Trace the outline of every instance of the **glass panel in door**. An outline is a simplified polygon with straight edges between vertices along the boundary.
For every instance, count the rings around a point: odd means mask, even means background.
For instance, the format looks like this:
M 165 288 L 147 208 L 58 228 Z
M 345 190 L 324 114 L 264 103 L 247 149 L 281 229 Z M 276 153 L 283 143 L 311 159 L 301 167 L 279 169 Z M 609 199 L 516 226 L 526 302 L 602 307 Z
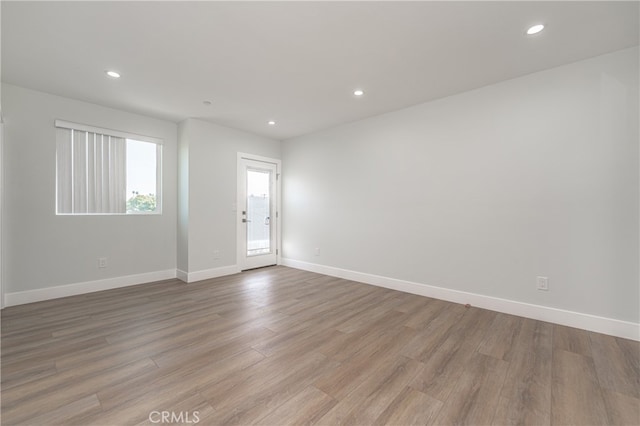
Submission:
M 270 224 L 271 218 L 271 199 L 270 194 L 272 174 L 270 170 L 253 170 L 249 169 L 247 172 L 247 212 L 246 216 L 247 222 L 247 256 L 253 256 L 271 253 L 271 228 Z

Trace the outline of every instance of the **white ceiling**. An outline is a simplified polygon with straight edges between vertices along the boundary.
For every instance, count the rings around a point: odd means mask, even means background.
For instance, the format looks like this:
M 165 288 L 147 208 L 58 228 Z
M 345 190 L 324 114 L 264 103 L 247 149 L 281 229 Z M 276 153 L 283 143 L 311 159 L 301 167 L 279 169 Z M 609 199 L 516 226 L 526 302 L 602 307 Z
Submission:
M 194 117 L 278 139 L 284 139 L 457 93 L 556 66 L 639 44 L 639 2 L 14 2 L 2 1 L 2 80 L 9 83 L 173 121 Z M 537 36 L 525 36 L 526 28 L 540 21 L 548 27 Z M 105 78 L 104 70 L 115 69 L 123 75 L 118 81 Z M 366 90 L 360 99 L 351 94 L 356 87 Z M 265 124 L 272 119 L 278 122 L 275 127 Z M 204 100 L 211 100 L 212 106 L 203 105 Z

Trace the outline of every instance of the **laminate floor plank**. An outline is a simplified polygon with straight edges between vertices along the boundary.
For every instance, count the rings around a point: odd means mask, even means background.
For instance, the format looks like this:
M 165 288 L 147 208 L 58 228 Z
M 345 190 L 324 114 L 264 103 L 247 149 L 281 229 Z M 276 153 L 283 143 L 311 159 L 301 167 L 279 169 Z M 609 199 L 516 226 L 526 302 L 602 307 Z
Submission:
M 43 415 L 48 412 L 53 411 L 93 394 L 101 387 L 120 382 L 149 370 L 156 370 L 157 366 L 150 360 L 142 360 L 119 368 L 105 371 L 80 381 L 74 379 L 56 381 L 56 376 L 48 377 L 42 380 L 53 383 L 42 388 L 38 387 L 38 382 L 36 381 L 4 391 L 2 395 L 2 418 L 4 424 L 14 424 L 24 422 L 28 423 L 29 419 Z
M 280 382 L 268 389 L 264 390 L 257 395 L 253 395 L 250 401 L 241 403 L 234 407 L 218 411 L 217 421 L 221 424 L 235 424 L 239 425 L 254 424 L 261 424 L 261 420 L 265 415 L 269 415 L 273 412 L 281 407 L 294 397 L 301 394 L 306 387 L 310 385 L 310 380 L 316 375 L 321 374 L 329 368 L 331 368 L 329 364 L 325 364 L 317 367 L 311 367 L 307 370 L 303 370 L 291 377 L 286 381 Z M 310 407 L 312 411 L 314 407 Z
M 35 426 L 55 425 L 110 426 L 196 423 L 204 425 L 256 425 L 277 426 L 305 424 L 338 425 L 488 424 L 503 425 L 640 425 L 640 343 L 443 301 L 281 266 L 275 266 L 187 284 L 175 279 L 5 308 L 1 313 L 1 424 Z
M 553 328 L 554 349 L 562 350 L 590 357 L 592 356 L 591 347 L 591 343 L 589 337 L 589 333 L 586 331 L 559 325 L 554 325 Z
M 523 424 L 550 425 L 551 397 L 552 358 L 552 337 L 553 329 L 551 324 L 527 319 L 522 319 L 518 335 L 512 342 L 513 349 L 508 352 L 510 361 L 508 372 L 501 393 L 507 403 L 497 411 L 493 424 Z
M 106 426 L 140 424 L 186 424 L 185 420 L 194 420 L 194 412 L 197 412 L 198 418 L 212 416 L 215 410 L 209 405 L 203 397 L 196 392 L 192 393 L 173 393 L 166 392 L 153 392 L 142 394 L 134 400 L 117 407 L 105 410 L 89 424 L 97 426 Z M 157 421 L 162 418 L 163 413 L 170 413 L 165 418 L 170 420 L 164 423 Z M 176 421 L 171 421 L 171 414 L 173 414 Z
M 404 357 L 398 357 L 392 362 L 384 362 L 373 365 L 373 369 L 355 386 L 350 387 L 348 391 L 337 396 L 338 403 L 322 417 L 318 420 L 318 424 L 323 425 L 348 424 L 371 424 L 393 401 L 395 397 L 419 371 L 423 367 L 417 362 Z
M 374 423 L 391 404 L 394 400 L 407 386 L 414 377 L 421 372 L 424 367 L 422 363 L 406 358 L 401 357 L 396 359 L 396 363 L 393 369 L 387 374 L 380 375 L 377 379 L 382 379 L 374 386 L 366 384 L 366 398 L 352 409 L 349 414 L 345 419 L 345 423 L 360 425 L 370 425 Z
M 432 321 L 446 309 L 451 305 L 447 302 L 425 298 L 425 300 L 418 300 L 422 304 L 417 306 L 421 308 L 414 311 L 407 311 L 412 313 L 407 321 L 406 320 L 405 326 L 418 330 L 422 330 L 432 323 Z
M 616 337 L 616 341 L 627 362 L 634 366 L 635 369 L 640 369 L 640 349 L 638 345 L 638 342 L 627 339 L 620 338 Z
M 332 330 L 321 329 L 317 330 L 309 329 L 296 334 L 288 335 L 287 339 L 275 341 L 271 338 L 262 344 L 255 344 L 252 347 L 264 355 L 269 357 L 284 353 L 296 352 L 300 352 L 304 353 L 313 351 L 332 334 Z
M 275 383 L 286 378 L 301 369 L 307 368 L 311 365 L 317 366 L 327 364 L 327 359 L 324 355 L 317 353 L 289 353 L 279 356 L 265 357 L 261 354 L 262 360 L 233 375 L 229 375 L 223 380 L 204 387 L 199 391 L 216 409 L 233 406 L 233 401 L 242 401 L 254 392 L 259 392 L 263 386 Z
M 43 331 L 45 332 L 22 333 L 12 336 L 3 336 L 2 341 L 1 355 L 3 356 L 8 355 L 22 351 L 27 351 L 31 348 L 41 345 L 42 342 L 53 337 L 51 332 Z
M 334 329 L 343 323 L 359 316 L 376 303 L 376 293 L 369 291 L 362 296 L 350 297 L 343 300 L 337 301 L 333 308 L 322 315 L 308 316 L 303 313 L 302 315 L 294 315 L 275 325 L 268 328 L 274 331 L 287 333 L 299 329 L 311 327 L 329 329 Z M 323 296 L 332 300 L 332 295 L 324 294 Z
M 200 393 L 207 399 L 218 414 L 218 420 L 223 424 L 253 424 L 282 405 L 309 386 L 318 377 L 336 367 L 336 363 L 319 354 L 314 354 L 303 357 L 297 357 L 296 364 L 282 365 L 274 371 L 265 374 L 263 366 L 257 365 L 256 372 L 249 380 L 237 383 L 223 394 L 217 392 L 211 393 L 205 390 Z M 219 387 L 224 388 L 226 384 Z
M 73 327 L 67 327 L 52 333 L 52 337 L 62 337 L 70 335 L 75 335 L 87 333 L 95 333 L 99 331 L 101 335 L 107 335 L 117 332 L 122 332 L 129 329 L 151 326 L 157 324 L 163 320 L 168 321 L 172 316 L 167 313 L 166 301 L 161 301 L 150 304 L 146 304 L 144 312 L 140 312 L 139 305 L 115 314 L 103 315 L 97 314 L 92 316 L 86 321 L 81 322 Z M 173 316 L 181 316 L 193 309 L 193 303 L 189 301 L 174 301 L 172 302 Z
M 43 338 L 28 344 L 21 345 L 21 347 L 17 347 L 13 350 L 8 350 L 1 355 L 6 359 L 4 364 L 8 366 L 14 363 L 22 362 L 30 360 L 36 360 L 41 358 L 46 359 L 54 358 L 60 354 L 68 352 L 69 348 L 74 348 L 74 350 L 83 350 L 84 348 L 102 346 L 109 344 L 103 336 L 96 336 L 88 333 L 80 336 L 68 336 L 57 338 L 52 337 L 48 338 Z
M 109 344 L 113 344 L 124 341 L 134 344 L 141 344 L 160 339 L 170 339 L 175 336 L 179 336 L 184 335 L 185 331 L 192 332 L 197 332 L 200 326 L 209 325 L 216 327 L 225 327 L 225 322 L 219 314 L 211 313 L 195 315 L 191 318 L 188 317 L 177 320 L 163 321 L 154 327 L 143 327 L 135 329 L 128 329 L 110 334 L 106 338 Z
M 472 308 L 467 310 L 457 323 L 448 330 L 448 336 L 435 348 L 425 348 L 416 359 L 423 362 L 425 367 L 422 373 L 415 378 L 411 385 L 415 389 L 444 402 L 451 393 L 464 371 L 465 367 L 476 352 L 478 346 L 485 336 L 496 313 Z
M 152 396 L 157 402 L 165 398 L 172 399 L 178 396 L 198 392 L 216 383 L 221 382 L 258 363 L 263 359 L 262 355 L 251 349 L 234 356 L 219 361 L 206 357 L 189 359 L 181 366 L 176 366 L 172 368 L 161 368 L 139 375 L 109 386 L 104 386 L 97 394 L 104 410 L 117 410 L 126 406 L 135 406 L 141 400 L 146 400 Z
M 610 336 L 595 333 L 591 333 L 590 338 L 594 364 L 598 377 L 600 385 L 605 389 L 611 390 L 635 398 L 640 398 L 640 367 L 634 357 L 628 356 L 628 353 L 619 345 L 620 339 Z
M 440 350 L 452 350 L 461 347 L 476 350 L 482 341 L 486 339 L 486 335 L 493 332 L 491 325 L 497 314 L 491 311 L 475 308 L 468 308 L 460 319 L 459 322 L 449 329 L 447 337 L 438 348 Z
M 445 402 L 433 424 L 440 425 L 479 425 L 491 423 L 498 405 L 500 392 L 507 373 L 508 363 L 476 352 L 465 367 L 455 387 Z
M 89 364 L 80 364 L 76 368 L 72 369 L 18 386 L 6 391 L 3 396 L 3 402 L 8 406 L 15 404 L 19 401 L 27 399 L 31 400 L 38 396 L 45 395 L 58 391 L 65 390 L 82 383 L 105 381 L 104 374 L 108 372 L 113 376 L 118 376 L 120 372 L 127 372 L 130 374 L 152 370 L 157 371 L 157 366 L 151 359 L 147 358 L 123 365 L 118 365 L 113 368 L 105 368 L 97 371 Z M 127 380 L 132 376 L 121 376 Z M 67 383 L 73 383 L 69 387 Z
M 440 401 L 446 401 L 449 396 L 454 390 L 459 379 L 462 375 L 469 360 L 473 355 L 475 351 L 459 347 L 451 351 L 439 350 L 435 351 L 424 364 L 424 368 L 422 372 L 416 376 L 410 385 L 412 388 L 428 395 Z
M 498 313 L 495 317 L 490 327 L 486 337 L 481 343 L 478 352 L 504 360 L 509 360 L 511 352 L 517 347 L 514 343 L 520 333 L 522 325 L 524 319 L 510 315 Z
M 50 362 L 42 363 L 29 367 L 22 366 L 21 368 L 16 368 L 15 364 L 12 372 L 2 370 L 1 382 L 0 389 L 7 390 L 16 386 L 57 374 L 57 370 L 55 366 L 55 362 L 51 361 Z
M 407 387 L 399 394 L 376 420 L 374 425 L 423 425 L 432 424 L 435 417 L 443 406 L 442 402 L 414 389 Z
M 331 299 L 325 299 L 322 303 L 318 303 L 318 298 L 311 297 L 322 290 L 312 291 L 307 291 L 301 295 L 299 289 L 295 295 L 297 303 L 284 308 L 279 309 L 279 311 L 288 315 L 294 315 L 298 314 L 299 318 L 311 317 L 326 311 L 328 309 L 334 309 L 343 305 L 362 298 L 367 294 L 373 294 L 365 288 L 355 289 L 355 290 L 348 287 L 339 287 L 335 289 L 323 289 L 326 293 L 331 295 Z M 337 301 L 332 299 L 337 298 Z
M 312 299 L 306 303 L 299 303 L 295 306 L 288 309 L 283 309 L 279 311 L 289 315 L 289 318 L 296 318 L 299 322 L 304 322 L 326 317 L 327 313 L 333 311 L 341 311 L 351 307 L 354 316 L 358 313 L 368 309 L 367 302 L 376 298 L 375 292 L 366 291 L 367 289 L 350 290 L 348 287 L 343 289 L 339 293 L 333 292 L 329 292 L 324 295 L 327 299 L 323 303 L 318 303 L 317 299 Z
M 415 331 L 403 326 L 407 314 L 392 310 L 389 310 L 386 314 L 382 316 L 365 329 L 346 334 L 353 337 L 342 345 L 334 347 L 332 352 L 330 352 L 330 358 L 342 361 L 346 361 L 364 353 L 371 354 L 378 351 L 382 348 L 386 350 L 392 350 L 393 343 L 394 339 L 407 337 L 416 335 Z M 405 340 L 400 340 L 400 347 L 396 346 L 400 351 L 405 344 Z
M 268 339 L 273 333 L 268 330 L 260 328 L 245 330 L 235 332 L 239 333 L 231 339 L 210 340 L 202 340 L 189 345 L 175 347 L 152 356 L 152 358 L 159 367 L 166 367 L 178 365 L 192 359 L 203 357 L 218 361 L 247 350 L 258 342 Z
M 412 329 L 405 328 L 399 333 L 394 333 L 384 337 L 386 338 L 373 341 L 368 350 L 363 350 L 358 354 L 347 360 L 342 362 L 338 367 L 314 383 L 315 386 L 329 395 L 337 399 L 341 399 L 366 380 L 378 370 L 381 366 L 385 366 L 400 357 L 400 351 L 403 345 L 410 340 L 415 333 Z
M 108 343 L 103 337 L 94 338 L 88 337 L 80 340 L 68 341 L 66 345 L 53 345 L 26 352 L 22 352 L 14 356 L 3 356 L 1 362 L 3 372 L 12 373 L 26 367 L 28 368 L 46 364 L 69 353 L 76 351 L 83 351 L 89 349 L 102 350 L 108 347 Z
M 612 425 L 640 425 L 640 399 L 631 397 L 627 395 L 604 389 L 603 391 L 603 395 L 608 418 L 608 423 Z
M 454 304 L 450 304 L 428 323 L 403 350 L 402 354 L 410 358 L 420 360 L 426 360 L 439 349 L 442 344 L 449 336 L 450 332 L 463 317 L 466 311 L 464 307 Z
M 272 411 L 267 415 L 259 419 L 255 424 L 266 425 L 310 425 L 315 423 L 338 402 L 313 386 L 307 386 L 305 389 Z
M 56 360 L 56 368 L 60 371 L 75 367 L 78 363 L 109 364 L 126 362 L 146 357 L 152 357 L 174 348 L 184 347 L 194 342 L 203 341 L 217 336 L 217 332 L 206 327 L 207 320 L 195 322 L 189 322 L 190 327 L 182 325 L 171 329 L 171 332 L 153 332 L 146 336 L 141 336 L 127 340 L 120 340 L 105 347 L 92 346 L 76 352 L 72 351 L 58 356 Z M 198 328 L 195 326 L 203 326 Z
M 151 410 L 145 419 L 138 423 L 137 426 L 157 426 L 158 424 L 167 425 L 193 425 L 197 424 L 206 425 L 211 425 L 215 424 L 216 412 L 200 395 L 196 393 L 184 399 L 181 399 L 167 403 L 160 409 Z M 134 424 L 131 420 L 133 416 L 136 416 L 142 410 L 134 409 L 130 415 L 123 413 L 121 423 Z M 172 419 L 171 413 L 175 414 Z
M 552 365 L 551 418 L 552 424 L 573 425 L 599 425 L 609 423 L 602 390 L 599 385 L 593 361 L 590 357 L 560 349 L 554 347 Z
M 35 425 L 66 425 L 81 424 L 85 418 L 100 413 L 102 410 L 97 396 L 93 394 L 72 402 L 59 408 L 48 411 L 30 420 Z
M 352 317 L 335 327 L 338 330 L 347 333 L 362 329 L 375 322 L 387 314 L 400 303 L 397 299 L 394 299 L 392 291 L 388 291 L 380 294 L 368 309 L 361 310 L 358 314 Z

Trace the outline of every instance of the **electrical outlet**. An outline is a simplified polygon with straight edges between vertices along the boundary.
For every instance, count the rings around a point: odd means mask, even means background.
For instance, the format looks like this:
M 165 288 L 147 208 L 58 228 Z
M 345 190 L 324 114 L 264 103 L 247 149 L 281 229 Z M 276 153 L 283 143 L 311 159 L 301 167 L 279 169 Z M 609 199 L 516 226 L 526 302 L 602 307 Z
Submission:
M 213 251 L 213 259 L 215 260 L 219 260 L 220 258 L 220 251 L 216 249 L 216 250 Z
M 320 248 L 315 248 L 315 253 L 314 251 L 315 256 L 320 256 Z
M 107 258 L 105 257 L 100 257 L 102 258 L 98 258 L 98 267 L 101 268 L 106 268 L 107 266 Z
M 548 281 L 549 281 L 548 277 L 537 276 L 537 288 L 538 290 L 547 291 L 549 290 L 549 285 Z

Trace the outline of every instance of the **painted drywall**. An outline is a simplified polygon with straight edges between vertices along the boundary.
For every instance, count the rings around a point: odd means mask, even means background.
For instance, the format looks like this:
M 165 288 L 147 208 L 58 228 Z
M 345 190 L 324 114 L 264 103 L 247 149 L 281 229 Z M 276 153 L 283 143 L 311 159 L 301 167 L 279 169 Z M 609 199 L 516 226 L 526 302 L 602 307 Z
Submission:
M 182 169 L 181 180 L 188 167 L 188 198 L 181 198 L 181 203 L 189 203 L 179 207 L 180 211 L 186 208 L 188 219 L 187 237 L 188 243 L 188 259 L 186 263 L 188 269 L 183 271 L 191 274 L 236 265 L 236 229 L 237 153 L 240 152 L 277 159 L 281 159 L 281 142 L 197 119 L 188 119 L 180 123 L 180 162 Z
M 4 295 L 5 291 L 4 278 L 4 257 L 2 240 L 2 225 L 4 213 L 3 214 L 4 206 L 4 170 L 3 165 L 4 157 L 3 126 L 2 101 L 2 86 L 0 83 L 0 309 L 4 308 L 5 304 Z M 1 76 L 1 66 L 0 69 L 0 81 L 2 81 Z M 1 8 L 0 6 L 0 23 L 1 21 Z M 1 45 L 1 30 L 0 32 L 0 47 Z
M 168 270 L 176 268 L 177 124 L 10 85 L 2 84 L 2 104 L 5 123 L 4 130 L 5 204 L 2 227 L 5 279 L 5 293 L 12 293 Z M 159 138 L 163 140 L 163 207 L 161 215 L 75 216 L 55 216 L 55 119 L 59 119 Z M 108 258 L 108 268 L 98 269 L 98 257 Z
M 189 235 L 188 236 L 189 223 L 189 140 L 187 128 L 188 124 L 188 120 L 178 124 L 178 201 L 177 216 L 178 220 L 177 227 L 177 265 L 178 275 L 189 270 L 189 253 L 188 249 Z
M 283 186 L 283 258 L 504 299 L 638 323 L 639 309 L 638 48 L 632 48 L 568 65 L 283 142 Z M 536 290 L 536 276 L 549 276 L 549 291 Z

